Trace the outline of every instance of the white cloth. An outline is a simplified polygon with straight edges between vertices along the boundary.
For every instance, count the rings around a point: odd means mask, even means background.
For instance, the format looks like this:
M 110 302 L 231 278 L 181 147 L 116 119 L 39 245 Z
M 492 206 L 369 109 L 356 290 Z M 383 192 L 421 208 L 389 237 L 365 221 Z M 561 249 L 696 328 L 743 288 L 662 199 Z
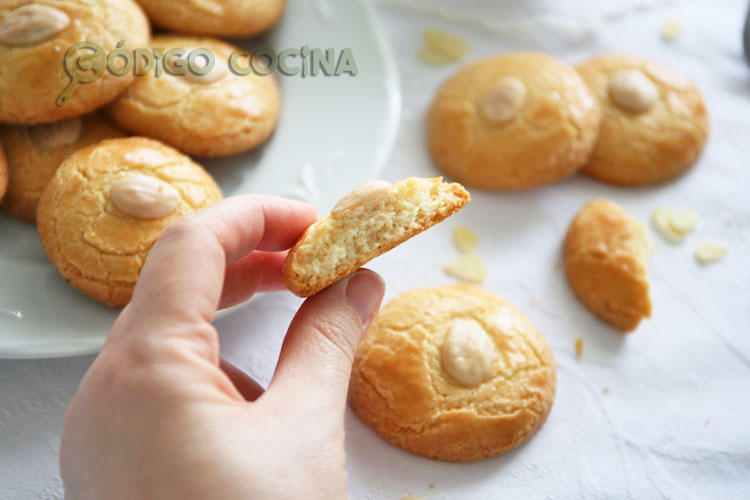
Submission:
M 383 1 L 377 6 L 394 47 L 402 81 L 403 115 L 398 139 L 383 177 L 391 181 L 413 175 L 436 176 L 425 149 L 424 122 L 426 109 L 439 83 L 458 66 L 430 67 L 417 60 L 422 28 L 442 27 L 471 41 L 468 61 L 511 49 L 541 50 L 572 63 L 597 53 L 626 51 L 658 58 L 690 74 L 703 92 L 711 114 L 711 137 L 700 163 L 684 177 L 662 187 L 629 190 L 615 189 L 578 176 L 547 187 L 516 193 L 472 192 L 473 201 L 453 218 L 369 264 L 387 280 L 387 299 L 412 288 L 452 282 L 440 268 L 457 254 L 449 236 L 456 225 L 470 226 L 481 234 L 478 252 L 490 270 L 485 286 L 525 311 L 549 341 L 558 366 L 558 391 L 548 423 L 527 444 L 500 458 L 472 464 L 446 464 L 418 458 L 386 443 L 348 411 L 347 446 L 351 498 L 396 500 L 408 495 L 431 499 L 582 499 L 586 498 L 745 499 L 750 497 L 750 208 L 747 198 L 750 185 L 750 72 L 743 62 L 740 37 L 746 6 L 742 0 L 671 2 L 556 2 L 545 0 L 488 2 L 435 0 Z M 569 221 L 588 199 L 609 197 L 646 222 L 657 206 L 693 208 L 702 216 L 699 226 L 682 246 L 672 246 L 655 237 L 656 250 L 651 272 L 654 315 L 630 335 L 621 335 L 594 318 L 572 295 L 561 268 L 560 246 Z M 0 361 L 0 499 L 62 499 L 57 465 L 58 440 L 64 408 L 94 356 L 44 361 Z M 289 294 L 268 295 L 234 314 L 216 321 L 225 357 L 266 383 L 272 373 L 284 331 L 300 302 Z M 730 251 L 722 262 L 701 268 L 691 256 L 697 242 L 711 237 L 727 241 Z M 684 33 L 672 44 L 664 44 L 659 35 L 667 18 L 680 20 Z M 576 359 L 573 346 L 577 336 L 584 340 L 583 359 Z M 423 5 L 433 5 L 445 10 L 431 15 Z M 461 22 L 445 20 L 450 12 L 458 13 Z

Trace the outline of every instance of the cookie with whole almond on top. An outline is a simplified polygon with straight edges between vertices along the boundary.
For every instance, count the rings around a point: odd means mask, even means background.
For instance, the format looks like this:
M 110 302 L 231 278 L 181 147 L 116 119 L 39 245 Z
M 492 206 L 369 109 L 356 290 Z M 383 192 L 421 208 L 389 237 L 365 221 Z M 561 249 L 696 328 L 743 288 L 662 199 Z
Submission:
M 556 382 L 554 358 L 543 337 L 523 313 L 490 292 L 471 285 L 449 285 L 411 290 L 396 297 L 377 314 L 358 347 L 352 370 L 349 392 L 349 404 L 361 419 L 392 444 L 419 455 L 438 460 L 462 462 L 481 460 L 505 453 L 525 442 L 544 424 L 554 401 Z
M 709 126 L 708 112 L 700 92 L 687 76 L 663 63 L 639 57 L 611 54 L 592 58 L 577 65 L 576 69 L 596 96 L 603 110 L 603 116 L 598 140 L 591 157 L 582 170 L 583 173 L 606 183 L 622 186 L 640 186 L 657 184 L 673 178 L 686 171 L 698 160 L 708 136 Z
M 2 208 L 7 214 L 34 223 L 36 215 L 36 206 L 42 191 L 62 162 L 76 150 L 109 138 L 123 137 L 124 133 L 112 125 L 107 118 L 97 113 L 81 116 L 52 123 L 29 126 L 5 126 L 0 128 L 0 136 L 5 146 L 10 178 L 7 194 L 2 201 Z
M 108 108 L 110 116 L 122 128 L 133 133 L 157 139 L 188 154 L 203 156 L 221 156 L 239 153 L 253 149 L 269 139 L 276 126 L 280 111 L 280 95 L 275 75 L 260 75 L 253 72 L 243 76 L 229 70 L 229 56 L 239 48 L 217 39 L 169 35 L 162 35 L 153 38 L 153 46 L 165 52 L 164 71 L 157 77 L 153 71 L 139 78 Z M 204 74 L 195 73 L 187 65 L 187 58 L 194 49 L 204 49 L 214 55 L 214 66 Z M 207 64 L 205 57 L 201 56 L 199 60 Z M 239 64 L 248 64 L 246 60 Z
M 442 182 L 442 178 L 421 178 L 413 177 L 392 183 L 380 180 L 367 182 L 357 187 L 339 200 L 329 215 L 310 226 L 288 254 L 283 267 L 284 282 L 293 293 L 303 297 L 312 295 L 353 272 L 370 260 L 388 251 L 412 237 L 445 219 L 462 208 L 470 199 L 469 193 L 459 184 Z
M 107 55 L 123 40 L 122 50 L 131 53 L 136 48 L 147 47 L 150 37 L 150 25 L 139 5 L 132 0 L 86 0 L 82 1 L 6 1 L 0 3 L 0 122 L 15 124 L 47 123 L 84 114 L 102 107 L 124 90 L 134 79 L 132 71 L 117 75 L 107 71 Z M 71 53 L 70 60 L 66 60 L 66 53 L 73 46 L 80 43 L 97 44 L 102 50 L 82 48 Z M 79 79 L 88 83 L 74 83 Z
M 223 197 L 217 183 L 203 168 L 181 153 L 154 140 L 138 137 L 107 140 L 76 151 L 59 167 L 41 195 L 37 209 L 37 226 L 42 243 L 49 258 L 65 279 L 82 292 L 109 306 L 124 306 L 129 302 L 140 270 L 151 248 L 162 231 L 174 220 L 219 201 Z
M 431 104 L 427 120 L 427 134 L 430 153 L 436 166 L 450 178 L 472 187 L 495 190 L 510 190 L 528 188 L 553 182 L 574 173 L 586 163 L 593 149 L 598 132 L 600 117 L 599 103 L 574 69 L 550 56 L 532 52 L 515 52 L 485 59 L 459 70 L 442 85 Z

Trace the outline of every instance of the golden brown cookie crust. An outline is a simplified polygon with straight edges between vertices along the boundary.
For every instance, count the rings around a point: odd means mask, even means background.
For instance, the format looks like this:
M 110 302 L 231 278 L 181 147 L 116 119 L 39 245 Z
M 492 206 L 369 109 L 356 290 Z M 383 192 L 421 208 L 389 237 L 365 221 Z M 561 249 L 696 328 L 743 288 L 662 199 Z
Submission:
M 110 115 L 119 126 L 133 133 L 155 138 L 188 154 L 203 156 L 217 156 L 235 154 L 252 149 L 266 141 L 271 135 L 277 123 L 280 111 L 280 97 L 277 82 L 273 75 L 264 76 L 253 73 L 241 77 L 228 70 L 226 77 L 211 83 L 198 83 L 185 76 L 175 76 L 163 72 L 157 79 L 153 72 L 137 79 L 108 109 Z M 172 48 L 206 48 L 215 54 L 215 65 L 227 68 L 230 54 L 239 48 L 217 39 L 164 35 L 153 38 L 153 45 L 168 50 Z
M 219 201 L 222 196 L 219 188 L 211 176 L 201 167 L 179 152 L 156 141 L 139 137 L 106 140 L 79 150 L 69 157 L 58 169 L 40 197 L 37 212 L 37 225 L 42 243 L 49 258 L 65 279 L 80 290 L 106 305 L 119 307 L 128 304 L 142 264 L 159 234 L 175 219 Z M 158 178 L 175 188 L 179 194 L 179 200 L 173 212 L 166 216 L 154 219 L 138 219 L 124 213 L 115 206 L 110 198 L 110 190 L 113 183 L 129 174 L 142 174 Z
M 0 95 L 13 97 L 0 99 L 0 122 L 19 124 L 46 123 L 84 114 L 99 108 L 113 99 L 130 84 L 133 78 L 132 74 L 116 77 L 106 71 L 93 83 L 77 84 L 65 104 L 57 107 L 56 101 L 70 81 L 63 68 L 64 55 L 71 46 L 82 41 L 90 41 L 101 45 L 106 53 L 114 49 L 119 41 L 126 40 L 124 48 L 128 50 L 148 46 L 150 35 L 150 26 L 144 12 L 133 0 L 66 0 L 58 1 L 40 0 L 33 3 L 53 7 L 66 14 L 70 20 L 69 24 L 59 32 L 43 40 L 33 43 L 15 46 L 0 42 Z M 17 7 L 32 3 L 27 0 L 13 0 L 0 4 L 0 22 Z M 83 51 L 78 55 L 91 53 Z
M 576 66 L 577 70 L 599 100 L 603 113 L 600 135 L 592 156 L 581 172 L 601 181 L 620 186 L 637 186 L 657 184 L 672 179 L 685 171 L 697 161 L 707 138 L 709 129 L 709 119 L 707 110 L 701 94 L 688 77 L 665 64 L 647 59 L 624 55 L 613 54 L 593 58 Z M 641 113 L 629 111 L 616 104 L 611 97 L 608 89 L 610 77 L 617 71 L 624 69 L 637 69 L 644 73 L 657 87 L 659 96 L 651 108 Z
M 321 219 L 309 227 L 288 254 L 282 272 L 284 281 L 289 290 L 300 296 L 305 297 L 312 295 L 353 272 L 366 263 L 445 219 L 462 208 L 471 199 L 469 194 L 459 183 L 442 183 L 442 178 L 414 178 L 403 179 L 393 184 L 387 197 L 366 205 L 342 211 L 333 210 L 331 214 Z
M 0 137 L 5 145 L 10 180 L 6 196 L 2 201 L 2 209 L 8 214 L 31 223 L 35 221 L 37 203 L 42 191 L 62 162 L 75 151 L 105 139 L 121 137 L 125 134 L 112 125 L 107 118 L 97 113 L 81 116 L 50 124 L 27 126 L 5 126 L 0 129 Z M 54 133 L 64 137 L 69 132 L 60 128 L 80 131 L 72 143 L 63 138 L 63 144 L 55 145 Z
M 7 166 L 7 162 L 2 143 L 0 140 L 0 202 L 2 202 L 6 193 L 9 182 L 9 171 Z
M 644 226 L 634 218 L 626 213 L 622 207 L 608 200 L 590 201 L 570 224 L 564 244 L 564 263 L 567 277 L 572 289 L 581 301 L 598 317 L 612 326 L 626 332 L 634 330 L 642 319 L 650 317 L 651 309 L 647 271 L 652 251 L 651 243 Z
M 493 294 L 472 285 L 450 285 L 409 291 L 395 298 L 377 315 L 357 350 L 350 383 L 350 404 L 359 417 L 391 443 L 419 455 L 445 461 L 473 461 L 500 455 L 516 447 L 531 437 L 545 422 L 554 400 L 556 377 L 553 357 L 543 337 L 522 313 Z M 440 346 L 455 319 L 472 319 L 482 325 L 498 348 L 499 356 L 494 364 L 492 377 L 474 387 L 462 386 L 446 373 L 441 364 Z
M 576 72 L 565 64 L 547 55 L 530 52 L 506 54 L 486 59 L 460 70 L 444 83 L 433 100 L 427 119 L 429 148 L 434 162 L 446 175 L 468 186 L 499 190 L 527 188 L 549 183 L 574 173 L 587 161 L 597 137 L 600 115 L 598 103 Z M 483 112 L 483 104 L 492 86 L 506 78 L 518 79 L 525 87 L 526 93 L 521 106 L 513 117 L 501 123 L 491 122 Z
M 231 0 L 227 1 L 209 0 L 185 0 L 175 1 L 153 0 L 139 0 L 151 19 L 158 26 L 170 30 L 188 34 L 227 37 L 246 37 L 261 34 L 272 28 L 281 18 L 285 10 L 286 0 Z

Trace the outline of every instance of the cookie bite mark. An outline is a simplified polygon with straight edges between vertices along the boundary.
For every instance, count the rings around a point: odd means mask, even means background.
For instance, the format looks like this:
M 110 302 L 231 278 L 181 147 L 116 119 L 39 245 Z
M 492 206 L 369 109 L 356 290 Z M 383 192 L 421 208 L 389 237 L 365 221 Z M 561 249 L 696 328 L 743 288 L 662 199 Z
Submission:
M 301 238 L 290 251 L 284 263 L 283 276 L 287 287 L 296 294 L 304 297 L 312 295 L 349 274 L 369 261 L 448 217 L 462 208 L 470 199 L 468 192 L 457 183 L 442 183 L 442 178 L 409 178 L 392 184 L 382 181 L 371 181 L 356 188 L 340 200 L 329 215 L 310 226 Z
M 636 329 L 642 319 L 650 317 L 652 307 L 650 298 L 647 271 L 652 252 L 652 246 L 644 226 L 634 218 L 626 213 L 622 207 L 608 200 L 599 200 L 588 203 L 570 224 L 564 244 L 564 265 L 569 284 L 577 296 L 588 309 L 601 319 L 612 326 L 626 332 Z

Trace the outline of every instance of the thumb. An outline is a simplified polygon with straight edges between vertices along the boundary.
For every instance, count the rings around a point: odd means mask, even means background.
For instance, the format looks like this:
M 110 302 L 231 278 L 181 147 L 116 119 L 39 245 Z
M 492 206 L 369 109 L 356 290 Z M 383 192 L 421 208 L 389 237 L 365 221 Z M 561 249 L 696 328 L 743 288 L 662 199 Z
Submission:
M 364 331 L 369 325 L 380 306 L 385 288 L 383 279 L 373 271 L 361 269 L 306 300 L 291 323 L 283 345 L 275 374 L 266 394 L 283 397 L 283 404 L 295 406 L 298 414 L 307 415 L 334 411 L 343 414 L 350 374 L 355 352 Z

